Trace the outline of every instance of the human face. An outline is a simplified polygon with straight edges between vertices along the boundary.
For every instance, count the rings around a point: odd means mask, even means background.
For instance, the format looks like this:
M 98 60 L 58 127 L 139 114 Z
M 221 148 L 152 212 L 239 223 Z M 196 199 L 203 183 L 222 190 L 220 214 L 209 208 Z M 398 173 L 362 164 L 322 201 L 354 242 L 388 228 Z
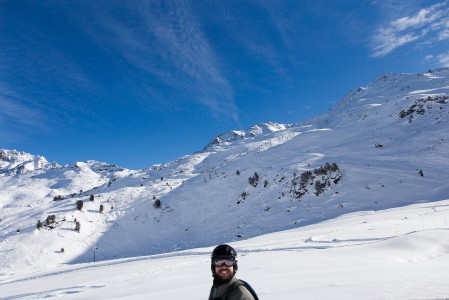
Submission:
M 235 273 L 234 269 L 234 265 L 229 267 L 225 265 L 221 265 L 223 266 L 215 266 L 215 272 L 216 276 L 219 280 L 223 282 L 227 282 L 231 280 Z

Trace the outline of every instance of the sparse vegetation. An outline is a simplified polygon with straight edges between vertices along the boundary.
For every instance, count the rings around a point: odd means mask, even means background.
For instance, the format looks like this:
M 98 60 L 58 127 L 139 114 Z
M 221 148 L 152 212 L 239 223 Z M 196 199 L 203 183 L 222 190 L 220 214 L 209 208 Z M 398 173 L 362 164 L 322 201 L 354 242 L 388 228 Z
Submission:
M 447 104 L 448 102 L 449 96 L 429 96 L 425 98 L 417 99 L 408 109 L 399 111 L 399 117 L 402 118 L 409 116 L 409 123 L 412 123 L 414 118 L 413 119 L 413 114 L 415 113 L 419 115 L 424 115 L 426 111 L 427 108 L 429 110 L 433 108 L 432 104 Z
M 249 184 L 253 186 L 254 187 L 258 186 L 259 176 L 256 171 L 252 176 L 248 178 Z
M 315 192 L 314 192 L 316 196 L 319 196 L 322 192 L 323 194 L 326 184 L 327 183 L 321 183 L 320 180 L 316 180 L 315 183 Z
M 46 226 L 49 227 L 56 222 L 56 216 L 54 215 L 49 215 L 46 219 Z
M 36 226 L 36 227 L 39 231 L 43 226 L 42 222 L 39 220 L 38 219 Z
M 246 200 L 249 194 L 246 192 L 242 192 L 240 195 L 239 199 L 237 200 L 237 204 L 241 204 L 244 200 Z
M 309 170 L 301 173 L 298 178 L 295 173 L 292 181 L 292 185 L 290 189 L 290 193 L 295 199 L 299 199 L 309 192 L 309 186 L 315 187 L 313 192 L 317 197 L 326 190 L 326 187 L 330 187 L 334 184 L 337 184 L 341 179 L 341 173 L 339 168 L 336 163 L 326 163 L 325 165 L 315 169 L 313 171 Z M 300 179 L 299 188 L 296 180 Z
M 161 207 L 161 200 L 156 198 L 156 199 L 154 200 L 153 207 L 157 209 Z
M 76 203 L 76 205 L 77 209 L 81 211 L 83 207 L 84 203 L 82 200 L 78 200 Z

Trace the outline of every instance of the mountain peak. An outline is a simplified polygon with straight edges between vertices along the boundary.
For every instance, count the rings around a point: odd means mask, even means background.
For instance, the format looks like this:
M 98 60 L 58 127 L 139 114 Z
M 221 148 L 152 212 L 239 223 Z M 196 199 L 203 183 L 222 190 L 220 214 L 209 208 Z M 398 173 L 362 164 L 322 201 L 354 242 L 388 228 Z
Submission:
M 0 268 L 5 275 L 30 270 L 41 270 L 59 264 L 104 260 L 168 252 L 237 241 L 262 234 L 314 223 L 355 211 L 374 211 L 416 203 L 447 199 L 449 185 L 446 179 L 449 145 L 449 129 L 446 125 L 449 118 L 449 74 L 447 69 L 417 74 L 402 74 L 386 73 L 366 86 L 355 90 L 329 111 L 298 124 L 288 125 L 269 122 L 252 126 L 245 130 L 234 130 L 219 135 L 202 152 L 180 158 L 174 161 L 142 170 L 129 170 L 95 161 L 78 162 L 56 169 L 42 169 L 35 173 L 9 177 L 0 176 L 1 203 L 3 207 L 0 234 L 6 238 L 0 245 Z M 18 167 L 29 164 L 37 169 L 36 161 L 47 162 L 42 157 L 12 150 L 1 150 L 1 170 L 20 174 Z
M 254 125 L 249 128 L 245 130 L 232 130 L 221 134 L 215 137 L 202 151 L 208 151 L 212 150 L 217 147 L 225 144 L 229 144 L 250 138 L 254 138 L 265 134 L 270 133 L 281 131 L 291 127 L 291 124 L 282 124 L 269 121 Z
M 61 167 L 55 162 L 49 163 L 45 157 L 38 155 L 34 155 L 21 151 L 14 150 L 0 149 L 0 176 L 24 174 L 34 170 L 43 169 L 56 168 Z

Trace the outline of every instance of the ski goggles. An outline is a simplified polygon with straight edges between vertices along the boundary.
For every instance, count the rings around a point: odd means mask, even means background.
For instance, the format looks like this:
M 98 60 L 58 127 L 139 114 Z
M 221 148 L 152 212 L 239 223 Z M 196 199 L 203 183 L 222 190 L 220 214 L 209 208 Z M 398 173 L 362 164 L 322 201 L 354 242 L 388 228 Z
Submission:
M 235 260 L 227 259 L 214 259 L 212 262 L 214 266 L 220 267 L 223 266 L 229 267 L 234 266 L 236 262 Z

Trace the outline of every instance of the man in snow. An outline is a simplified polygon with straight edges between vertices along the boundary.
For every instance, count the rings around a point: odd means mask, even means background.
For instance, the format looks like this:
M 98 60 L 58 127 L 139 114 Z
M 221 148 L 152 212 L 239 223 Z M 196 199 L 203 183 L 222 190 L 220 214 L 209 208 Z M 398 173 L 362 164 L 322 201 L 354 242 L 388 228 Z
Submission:
M 258 300 L 257 296 L 252 288 L 245 282 L 238 279 L 235 275 L 238 269 L 237 260 L 237 253 L 231 246 L 224 244 L 216 247 L 213 251 L 211 257 L 211 269 L 213 278 L 214 278 L 212 287 L 209 296 L 209 300 L 221 299 L 222 300 Z

